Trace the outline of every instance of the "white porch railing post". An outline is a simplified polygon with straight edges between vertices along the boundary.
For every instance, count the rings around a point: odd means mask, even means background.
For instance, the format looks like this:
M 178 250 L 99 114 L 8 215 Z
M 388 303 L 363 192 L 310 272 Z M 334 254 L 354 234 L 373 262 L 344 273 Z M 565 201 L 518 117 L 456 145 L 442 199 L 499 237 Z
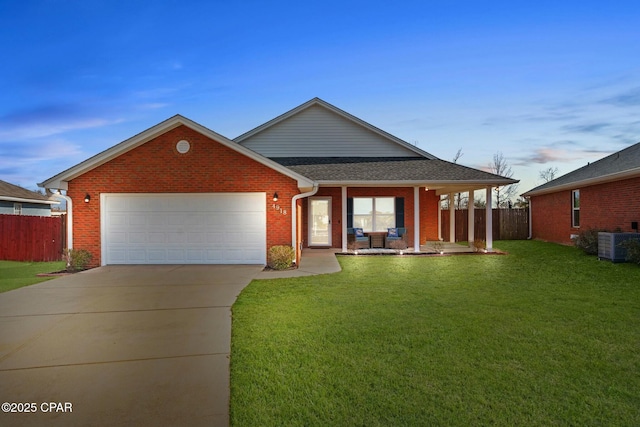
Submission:
M 443 240 L 442 235 L 442 226 L 441 221 L 442 213 L 441 215 L 442 209 L 442 204 L 441 199 L 438 200 L 437 209 L 437 218 L 438 236 L 438 240 L 441 241 Z
M 474 247 L 475 236 L 474 221 L 475 223 L 474 200 L 474 190 L 470 190 L 468 193 L 468 239 L 469 247 Z
M 449 237 L 449 241 L 453 243 L 455 242 L 455 237 L 456 233 L 455 226 L 455 212 L 454 197 L 454 193 L 449 193 L 448 198 L 449 196 L 449 204 L 450 222 Z
M 342 252 L 345 253 L 347 252 L 347 187 L 342 185 L 341 192 L 341 207 L 342 205 L 341 214 L 342 248 Z
M 420 212 L 419 193 L 420 187 L 416 186 L 414 189 L 414 252 L 420 252 Z
M 492 237 L 493 233 L 492 226 L 492 187 L 487 187 L 486 192 L 486 234 L 485 238 L 486 244 L 486 252 L 492 252 L 493 250 L 492 246 L 493 242 L 493 238 Z

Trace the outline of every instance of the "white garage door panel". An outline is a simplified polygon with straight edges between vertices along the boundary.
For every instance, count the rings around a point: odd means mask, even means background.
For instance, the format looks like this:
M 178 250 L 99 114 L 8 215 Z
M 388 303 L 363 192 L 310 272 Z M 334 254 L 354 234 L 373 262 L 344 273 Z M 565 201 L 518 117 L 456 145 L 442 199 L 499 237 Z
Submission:
M 207 194 L 105 194 L 101 195 L 103 264 L 216 264 L 221 263 L 266 264 L 266 193 L 211 193 Z

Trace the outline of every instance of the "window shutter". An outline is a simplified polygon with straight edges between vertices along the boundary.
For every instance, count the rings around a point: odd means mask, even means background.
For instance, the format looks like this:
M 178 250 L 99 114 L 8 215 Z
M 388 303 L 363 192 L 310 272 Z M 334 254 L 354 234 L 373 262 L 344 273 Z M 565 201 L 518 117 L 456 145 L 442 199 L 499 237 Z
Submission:
M 395 200 L 396 222 L 395 226 L 398 227 L 403 228 L 405 227 L 404 216 L 404 198 L 398 196 Z
M 353 228 L 353 208 L 354 204 L 353 202 L 353 198 L 347 198 L 347 228 Z

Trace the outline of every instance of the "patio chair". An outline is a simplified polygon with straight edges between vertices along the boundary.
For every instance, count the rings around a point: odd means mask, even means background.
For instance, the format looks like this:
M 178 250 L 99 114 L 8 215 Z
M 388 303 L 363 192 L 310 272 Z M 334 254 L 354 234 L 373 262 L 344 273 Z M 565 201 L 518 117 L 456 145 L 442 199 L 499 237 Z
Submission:
M 403 243 L 394 244 L 394 246 L 403 246 L 402 248 L 398 247 L 393 248 L 400 249 L 405 249 L 407 246 L 405 238 L 406 234 L 406 228 L 399 227 L 397 228 L 389 228 L 386 236 L 385 237 L 385 248 L 392 248 L 392 242 L 401 242 Z
M 369 236 L 365 235 L 362 228 L 348 228 L 346 233 L 350 236 L 353 235 L 354 249 L 370 248 L 370 240 Z

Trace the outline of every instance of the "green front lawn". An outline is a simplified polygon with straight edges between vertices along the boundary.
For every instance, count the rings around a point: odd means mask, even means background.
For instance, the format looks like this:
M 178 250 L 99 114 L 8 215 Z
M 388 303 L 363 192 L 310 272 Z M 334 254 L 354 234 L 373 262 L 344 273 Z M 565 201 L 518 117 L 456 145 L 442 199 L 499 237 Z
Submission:
M 395 426 L 434 425 L 452 426 L 491 425 L 508 426 L 597 425 L 640 426 L 640 267 L 628 264 L 614 264 L 588 256 L 574 248 L 534 241 L 501 241 L 494 245 L 510 255 L 426 257 L 341 257 L 342 273 L 295 279 L 253 281 L 241 294 L 233 307 L 231 370 L 231 421 L 234 426 Z
M 65 268 L 65 262 L 61 261 L 57 262 L 27 262 L 5 261 L 0 261 L 0 293 L 52 279 L 52 277 L 36 277 L 37 274 L 59 271 Z

